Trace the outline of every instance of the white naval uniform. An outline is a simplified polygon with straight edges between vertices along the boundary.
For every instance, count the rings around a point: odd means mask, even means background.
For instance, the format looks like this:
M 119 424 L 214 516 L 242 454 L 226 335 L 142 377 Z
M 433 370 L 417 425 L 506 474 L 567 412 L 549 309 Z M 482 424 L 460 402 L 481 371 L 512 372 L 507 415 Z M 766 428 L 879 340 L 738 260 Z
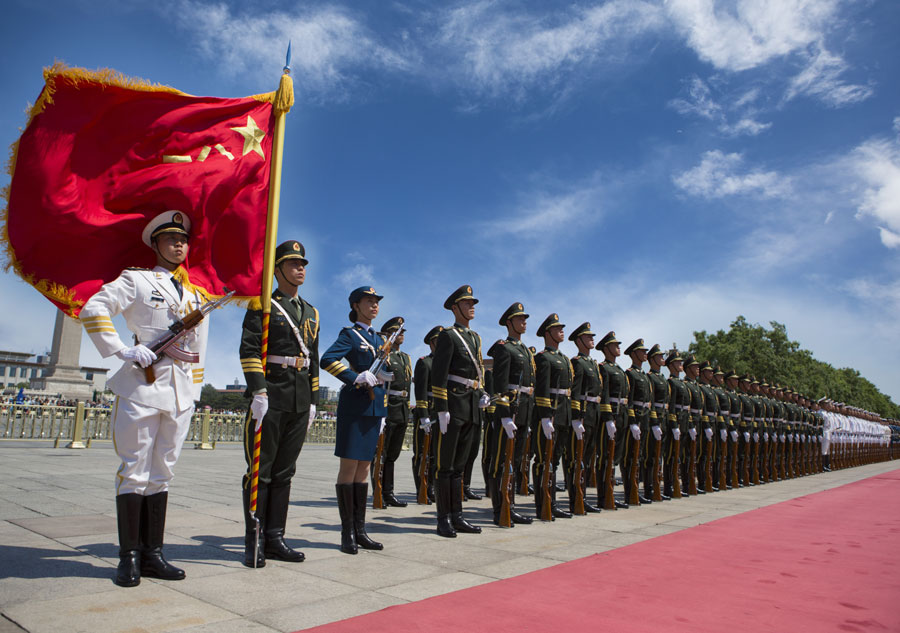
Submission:
M 200 397 L 208 332 L 207 318 L 178 344 L 186 351 L 198 352 L 200 363 L 194 364 L 175 360 L 165 355 L 152 366 L 157 380 L 148 384 L 143 370 L 133 362 L 125 362 L 106 384 L 117 396 L 113 412 L 113 440 L 115 449 L 122 462 L 116 474 L 116 494 L 136 493 L 147 496 L 166 491 L 188 430 L 196 399 Z M 182 299 L 172 282 L 172 273 L 159 266 L 151 270 L 126 270 L 115 280 L 106 284 L 84 305 L 79 316 L 90 338 L 105 359 L 128 347 L 119 337 L 111 319 L 121 313 L 137 342 L 147 345 L 166 331 L 171 323 L 202 305 L 204 299 L 196 292 L 184 287 Z

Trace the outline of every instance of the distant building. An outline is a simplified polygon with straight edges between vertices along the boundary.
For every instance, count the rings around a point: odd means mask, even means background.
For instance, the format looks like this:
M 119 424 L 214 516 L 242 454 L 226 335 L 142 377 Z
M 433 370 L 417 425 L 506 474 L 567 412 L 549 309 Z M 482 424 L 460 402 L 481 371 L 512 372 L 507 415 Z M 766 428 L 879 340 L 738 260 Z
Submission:
M 28 383 L 30 390 L 43 390 L 43 378 L 47 377 L 50 364 L 50 356 L 46 354 L 35 355 L 30 353 L 0 350 L 0 390 L 10 391 L 15 389 L 16 385 L 22 383 Z M 82 379 L 89 381 L 93 390 L 103 392 L 106 388 L 106 380 L 109 369 L 83 366 L 79 368 Z

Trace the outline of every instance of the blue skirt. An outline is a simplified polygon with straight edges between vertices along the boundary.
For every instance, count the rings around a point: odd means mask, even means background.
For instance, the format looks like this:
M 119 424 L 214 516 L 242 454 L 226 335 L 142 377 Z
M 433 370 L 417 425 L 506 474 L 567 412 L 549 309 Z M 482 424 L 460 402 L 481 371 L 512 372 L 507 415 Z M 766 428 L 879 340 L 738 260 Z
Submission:
M 341 415 L 340 406 L 337 415 L 335 450 L 334 454 L 338 457 L 363 461 L 371 461 L 374 457 L 378 441 L 381 416 L 349 416 Z

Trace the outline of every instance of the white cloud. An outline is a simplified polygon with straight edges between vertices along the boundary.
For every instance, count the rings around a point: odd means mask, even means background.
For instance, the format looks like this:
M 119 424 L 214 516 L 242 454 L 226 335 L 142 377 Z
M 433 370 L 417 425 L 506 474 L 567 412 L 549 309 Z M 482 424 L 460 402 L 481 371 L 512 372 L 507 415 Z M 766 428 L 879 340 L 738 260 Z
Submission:
M 573 224 L 587 226 L 600 220 L 602 216 L 600 194 L 600 189 L 590 186 L 559 194 L 544 192 L 532 192 L 522 198 L 525 202 L 517 206 L 509 216 L 498 221 L 489 223 L 489 232 L 501 230 L 505 233 L 524 238 L 540 238 L 549 234 L 571 231 Z
M 791 80 L 785 96 L 786 101 L 801 95 L 805 95 L 816 98 L 833 107 L 842 107 L 862 101 L 870 97 L 874 92 L 871 87 L 847 83 L 842 80 L 841 76 L 848 68 L 848 64 L 840 57 L 821 48 L 811 57 L 809 65 L 801 72 Z
M 725 135 L 731 137 L 744 135 L 755 136 L 771 127 L 772 123 L 762 123 L 754 120 L 754 111 L 749 106 L 758 96 L 758 88 L 746 92 L 739 97 L 731 104 L 718 102 L 713 96 L 710 86 L 696 75 L 687 82 L 686 97 L 671 100 L 668 105 L 681 114 L 686 115 L 692 114 L 717 123 L 719 131 Z M 735 123 L 728 122 L 733 113 L 738 113 L 739 120 Z
M 890 139 L 876 138 L 863 143 L 851 153 L 848 160 L 850 169 L 860 180 L 862 188 L 858 204 L 857 218 L 872 217 L 881 225 L 881 238 L 884 245 L 893 248 L 900 246 L 900 182 L 900 139 L 896 138 Z
M 453 7 L 437 14 L 438 31 L 434 44 L 451 58 L 449 70 L 457 82 L 491 97 L 511 97 L 522 100 L 529 89 L 557 86 L 569 79 L 572 70 L 587 67 L 601 58 L 605 66 L 620 63 L 628 56 L 628 46 L 640 36 L 663 26 L 662 14 L 658 6 L 641 0 L 613 0 L 601 5 L 538 15 L 506 10 L 500 3 L 483 0 Z
M 740 171 L 743 163 L 743 155 L 738 153 L 725 154 L 717 149 L 704 153 L 700 164 L 674 177 L 672 182 L 687 193 L 710 199 L 736 195 L 753 195 L 765 198 L 778 198 L 787 196 L 791 190 L 791 180 L 773 171 L 752 170 Z
M 219 63 L 222 69 L 231 74 L 267 68 L 280 68 L 283 63 L 288 40 L 292 42 L 292 72 L 302 89 L 298 94 L 310 95 L 316 98 L 345 99 L 353 85 L 362 81 L 358 73 L 363 70 L 403 71 L 409 69 L 413 63 L 406 53 L 391 48 L 382 43 L 347 10 L 331 6 L 307 9 L 301 7 L 292 12 L 240 11 L 223 3 L 205 4 L 192 0 L 182 0 L 166 7 L 180 27 L 192 34 L 192 40 L 204 56 Z
M 374 266 L 367 264 L 356 264 L 334 276 L 336 281 L 340 283 L 342 287 L 351 288 L 355 288 L 364 285 L 375 283 Z
M 757 67 L 778 58 L 803 49 L 821 40 L 828 25 L 834 18 L 839 4 L 838 0 L 739 0 L 727 3 L 710 0 L 669 0 L 666 5 L 670 16 L 686 35 L 688 43 L 702 59 L 718 69 L 735 72 Z

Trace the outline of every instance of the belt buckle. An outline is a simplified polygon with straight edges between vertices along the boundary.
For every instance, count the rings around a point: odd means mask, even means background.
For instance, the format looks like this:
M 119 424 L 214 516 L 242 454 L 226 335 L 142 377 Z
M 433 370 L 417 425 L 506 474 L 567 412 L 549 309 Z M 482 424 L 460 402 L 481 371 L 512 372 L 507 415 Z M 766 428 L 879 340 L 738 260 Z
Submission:
M 478 389 L 480 385 L 479 386 L 479 382 L 477 379 L 472 381 L 472 388 L 474 389 Z

